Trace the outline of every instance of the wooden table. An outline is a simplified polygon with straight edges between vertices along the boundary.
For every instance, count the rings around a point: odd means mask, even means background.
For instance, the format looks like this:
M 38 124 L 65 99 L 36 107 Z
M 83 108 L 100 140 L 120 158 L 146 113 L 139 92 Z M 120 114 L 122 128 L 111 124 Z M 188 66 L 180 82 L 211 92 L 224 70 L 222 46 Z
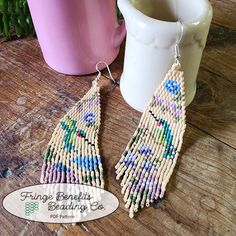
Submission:
M 110 216 L 97 220 L 79 224 L 75 226 L 37 223 L 27 221 L 14 217 L 1 208 L 0 223 L 0 235 L 150 235 L 236 235 L 236 162 L 236 72 L 235 66 L 236 58 L 236 30 L 236 14 L 232 13 L 236 5 L 234 0 L 229 1 L 212 1 L 215 11 L 214 22 L 211 28 L 207 46 L 204 52 L 198 78 L 198 84 L 197 93 L 193 103 L 187 108 L 187 129 L 185 134 L 183 147 L 176 167 L 168 186 L 165 198 L 152 206 L 141 210 L 134 219 L 130 219 L 123 203 L 119 183 L 115 180 L 114 167 L 139 121 L 141 114 L 128 106 L 121 96 L 119 87 L 115 87 L 112 91 L 106 90 L 102 96 L 102 128 L 100 134 L 100 148 L 106 175 L 106 189 L 115 194 L 120 200 L 120 208 Z M 40 170 L 43 157 L 43 153 L 57 122 L 73 104 L 83 96 L 89 88 L 95 75 L 85 76 L 68 76 L 57 73 L 48 67 L 44 61 L 38 43 L 36 39 L 22 39 L 1 43 L 0 49 L 0 178 L 1 198 L 15 189 L 39 182 Z M 111 67 L 115 78 L 119 79 L 122 71 L 124 44 L 119 56 Z

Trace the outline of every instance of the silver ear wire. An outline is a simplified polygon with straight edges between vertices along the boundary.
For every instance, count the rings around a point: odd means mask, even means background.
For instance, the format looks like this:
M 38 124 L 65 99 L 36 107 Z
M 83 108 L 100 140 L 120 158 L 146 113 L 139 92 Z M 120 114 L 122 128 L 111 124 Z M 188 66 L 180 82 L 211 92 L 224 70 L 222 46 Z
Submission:
M 184 29 L 183 25 L 179 20 L 178 23 L 180 23 L 181 28 L 181 32 L 179 37 L 175 45 L 175 60 L 178 61 L 179 60 L 181 56 L 180 52 L 179 45 L 183 37 L 183 33 Z
M 96 69 L 98 72 L 98 74 L 95 80 L 97 82 L 100 78 L 102 74 L 99 68 L 99 64 L 105 64 L 109 74 L 109 77 L 104 75 L 104 77 L 105 77 L 109 79 L 115 84 L 117 83 L 116 81 L 113 77 L 110 69 L 107 63 L 103 61 L 99 61 L 96 65 Z

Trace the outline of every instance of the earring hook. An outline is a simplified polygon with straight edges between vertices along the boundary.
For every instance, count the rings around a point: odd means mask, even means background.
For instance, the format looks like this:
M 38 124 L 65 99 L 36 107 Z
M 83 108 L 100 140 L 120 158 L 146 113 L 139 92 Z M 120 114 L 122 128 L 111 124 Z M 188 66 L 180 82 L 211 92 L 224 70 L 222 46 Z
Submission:
M 105 64 L 109 74 L 109 77 L 104 75 L 104 77 L 108 78 L 109 79 L 115 84 L 117 83 L 115 79 L 113 77 L 110 69 L 107 63 L 103 61 L 99 61 L 96 65 L 96 69 L 98 73 L 97 77 L 96 77 L 95 81 L 98 82 L 98 81 L 100 78 L 100 77 L 102 74 L 99 68 L 99 64 Z
M 181 56 L 180 52 L 179 45 L 183 37 L 184 28 L 182 23 L 179 21 L 177 22 L 180 23 L 181 28 L 181 32 L 179 37 L 175 45 L 175 59 L 178 61 L 179 60 Z

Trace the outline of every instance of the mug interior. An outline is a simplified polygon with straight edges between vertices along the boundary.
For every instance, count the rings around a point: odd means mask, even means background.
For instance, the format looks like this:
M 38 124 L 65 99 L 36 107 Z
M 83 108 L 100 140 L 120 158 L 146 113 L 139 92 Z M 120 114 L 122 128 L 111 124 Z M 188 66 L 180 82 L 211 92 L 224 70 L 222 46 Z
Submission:
M 191 22 L 198 21 L 199 18 L 203 13 L 205 9 L 205 0 L 189 1 L 191 0 L 129 0 L 132 5 L 138 10 L 147 16 L 158 20 L 171 22 L 175 22 L 179 21 L 183 23 L 184 22 Z

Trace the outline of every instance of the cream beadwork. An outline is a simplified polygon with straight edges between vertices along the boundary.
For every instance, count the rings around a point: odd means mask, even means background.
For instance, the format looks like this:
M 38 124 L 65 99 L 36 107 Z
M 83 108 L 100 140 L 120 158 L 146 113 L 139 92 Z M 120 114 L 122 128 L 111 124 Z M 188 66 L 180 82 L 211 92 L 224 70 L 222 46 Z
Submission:
M 180 64 L 177 59 L 169 71 L 161 84 L 157 89 L 147 106 L 141 118 L 139 125 L 127 146 L 120 160 L 115 167 L 118 180 L 122 177 L 121 185 L 126 208 L 130 208 L 130 217 L 134 217 L 134 212 L 137 212 L 139 207 L 149 206 L 155 200 L 163 197 L 168 182 L 175 166 L 183 141 L 183 136 L 186 126 L 185 103 L 185 98 L 184 79 Z
M 103 171 L 101 160 L 98 147 L 98 135 L 100 127 L 100 89 L 97 84 L 97 80 L 96 78 L 91 88 L 83 98 L 78 102 L 74 106 L 60 121 L 53 133 L 46 152 L 42 169 L 40 183 L 61 183 L 65 182 L 70 183 L 75 183 L 86 184 L 99 187 L 104 188 Z

